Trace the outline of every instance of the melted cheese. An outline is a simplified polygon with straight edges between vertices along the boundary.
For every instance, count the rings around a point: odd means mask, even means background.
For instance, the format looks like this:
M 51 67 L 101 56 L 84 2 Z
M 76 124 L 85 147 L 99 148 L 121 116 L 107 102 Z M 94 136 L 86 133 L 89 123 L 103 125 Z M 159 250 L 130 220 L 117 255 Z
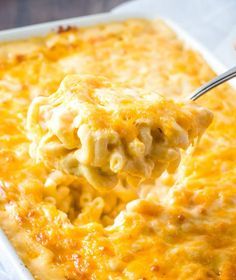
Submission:
M 137 190 L 122 183 L 108 193 L 101 193 L 93 189 L 84 181 L 57 171 L 52 171 L 42 164 L 31 159 L 28 152 L 30 143 L 26 136 L 26 118 L 28 107 L 35 96 L 46 96 L 55 91 L 66 74 L 84 74 L 103 75 L 112 82 L 121 82 L 128 87 L 138 87 L 148 91 L 158 91 L 169 97 L 182 98 L 215 75 L 199 54 L 186 47 L 162 21 L 129 20 L 124 22 L 69 30 L 59 34 L 50 34 L 45 37 L 0 45 L 0 164 L 0 224 L 12 242 L 21 257 L 36 279 L 44 280 L 51 279 L 144 279 L 187 280 L 212 279 L 231 280 L 236 279 L 236 170 L 235 166 L 236 150 L 236 129 L 235 124 L 236 114 L 235 91 L 227 85 L 222 85 L 197 102 L 213 111 L 215 115 L 213 123 L 201 139 L 193 154 L 186 157 L 178 174 L 171 175 L 165 174 L 153 184 L 140 186 Z M 77 68 L 73 61 L 83 61 Z
M 113 84 L 103 77 L 88 75 L 69 75 L 62 82 L 57 92 L 47 97 L 39 97 L 34 99 L 29 109 L 27 120 L 30 140 L 32 138 L 31 153 L 37 161 L 41 161 L 50 168 L 57 169 L 69 174 L 85 177 L 90 184 L 99 189 L 107 189 L 116 186 L 119 179 L 126 179 L 129 183 L 133 179 L 146 179 L 152 177 L 157 178 L 166 168 L 173 172 L 179 164 L 180 158 L 180 149 L 186 149 L 196 139 L 200 137 L 212 120 L 212 114 L 207 110 L 191 102 L 175 102 L 161 96 L 155 92 L 147 92 L 139 88 L 125 88 L 120 84 Z

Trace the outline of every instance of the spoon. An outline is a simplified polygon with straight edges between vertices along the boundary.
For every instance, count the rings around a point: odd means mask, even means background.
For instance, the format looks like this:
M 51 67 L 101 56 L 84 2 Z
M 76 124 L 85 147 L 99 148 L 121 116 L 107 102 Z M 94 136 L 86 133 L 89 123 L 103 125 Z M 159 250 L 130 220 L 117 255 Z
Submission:
M 204 94 L 206 93 L 217 86 L 235 77 L 236 77 L 236 67 L 234 67 L 216 77 L 211 80 L 194 91 L 191 95 L 189 99 L 194 101 L 196 100 Z

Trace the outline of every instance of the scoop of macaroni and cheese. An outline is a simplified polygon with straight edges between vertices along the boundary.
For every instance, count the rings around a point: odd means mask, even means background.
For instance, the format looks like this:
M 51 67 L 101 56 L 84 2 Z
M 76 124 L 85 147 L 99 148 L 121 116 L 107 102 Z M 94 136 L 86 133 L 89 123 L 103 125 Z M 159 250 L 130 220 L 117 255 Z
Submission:
M 133 184 L 147 178 L 156 178 L 164 171 L 173 172 L 179 164 L 181 156 L 181 149 L 187 149 L 195 140 L 201 136 L 212 120 L 212 113 L 208 110 L 197 105 L 192 102 L 179 102 L 167 99 L 154 92 L 146 92 L 142 89 L 136 88 L 128 88 L 119 84 L 111 84 L 105 77 L 70 75 L 63 80 L 57 92 L 47 97 L 36 97 L 29 109 L 27 123 L 29 137 L 32 141 L 30 154 L 38 161 L 42 161 L 48 168 L 58 169 L 66 173 L 85 177 L 88 182 L 96 188 L 103 189 L 114 187 L 120 179 L 126 179 L 129 183 Z

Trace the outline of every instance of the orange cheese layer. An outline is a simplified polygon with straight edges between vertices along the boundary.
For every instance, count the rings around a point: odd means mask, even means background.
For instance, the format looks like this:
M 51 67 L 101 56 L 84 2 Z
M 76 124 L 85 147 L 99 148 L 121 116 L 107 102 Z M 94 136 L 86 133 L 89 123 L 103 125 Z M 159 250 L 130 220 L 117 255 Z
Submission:
M 150 91 L 157 91 L 169 97 L 182 98 L 215 75 L 200 55 L 186 46 L 176 36 L 162 21 L 134 20 L 84 28 L 73 28 L 61 33 L 52 33 L 45 37 L 16 42 L 0 44 L 0 154 L 0 223 L 19 254 L 36 279 L 44 280 L 53 279 L 133 279 L 174 279 L 185 280 L 214 279 L 229 280 L 236 279 L 236 170 L 235 166 L 236 150 L 236 112 L 235 91 L 227 85 L 222 85 L 197 102 L 213 111 L 215 115 L 213 123 L 202 138 L 192 155 L 186 156 L 178 174 L 170 175 L 165 174 L 153 184 L 142 185 L 137 189 L 121 184 L 109 192 L 101 193 L 93 189 L 84 181 L 57 171 L 52 171 L 31 159 L 28 152 L 30 143 L 26 136 L 26 117 L 28 108 L 33 98 L 40 95 L 47 96 L 56 90 L 66 74 L 84 74 L 103 75 L 113 82 L 119 82 L 128 87 L 138 87 Z

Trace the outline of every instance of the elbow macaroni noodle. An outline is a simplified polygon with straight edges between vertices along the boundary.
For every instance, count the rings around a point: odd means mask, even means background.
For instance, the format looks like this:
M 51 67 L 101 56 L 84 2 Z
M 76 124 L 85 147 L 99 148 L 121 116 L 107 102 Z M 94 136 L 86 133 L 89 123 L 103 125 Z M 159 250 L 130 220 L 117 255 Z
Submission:
M 163 97 L 154 92 L 145 92 L 141 89 L 124 88 L 120 85 L 111 84 L 107 79 L 102 77 L 72 75 L 66 77 L 62 82 L 57 92 L 47 97 L 39 97 L 35 99 L 29 109 L 27 124 L 30 138 L 33 142 L 31 149 L 31 155 L 39 161 L 43 161 L 48 168 L 55 168 L 72 175 L 83 176 L 94 187 L 100 189 L 108 189 L 114 187 L 117 183 L 119 178 L 126 178 L 128 182 L 136 181 L 144 178 L 157 177 L 166 169 L 173 172 L 179 164 L 180 158 L 180 148 L 186 149 L 196 138 L 200 137 L 211 121 L 212 116 L 209 111 L 190 102 L 186 103 L 174 102 Z
M 162 20 L 131 19 L 124 21 L 86 27 L 61 29 L 46 36 L 0 44 L 0 225 L 14 246 L 18 254 L 37 280 L 83 280 L 87 279 L 102 280 L 145 280 L 200 280 L 234 280 L 236 273 L 236 171 L 235 167 L 236 149 L 236 111 L 235 90 L 225 83 L 197 101 L 197 105 L 179 102 L 197 87 L 214 77 L 214 73 L 200 55 L 185 45 Z M 127 120 L 120 125 L 113 115 L 112 121 L 106 119 L 113 112 L 117 112 L 117 106 L 114 110 L 107 105 L 119 103 L 118 89 L 122 84 L 122 90 L 129 89 L 126 95 L 144 94 L 146 102 L 156 96 L 155 92 L 164 93 L 163 102 L 173 100 L 174 107 L 178 112 L 184 110 L 184 119 L 192 120 L 186 123 L 181 121 L 173 122 L 165 137 L 174 141 L 168 151 L 156 142 L 163 134 L 149 122 L 150 116 L 139 116 L 124 114 Z M 106 84 L 101 96 L 103 105 L 98 110 L 109 110 L 106 115 L 95 114 L 93 130 L 87 121 L 82 125 L 80 116 L 73 106 L 79 99 L 65 91 L 52 94 L 68 79 L 75 79 L 75 86 L 79 86 L 78 77 L 84 79 L 83 91 L 88 88 L 87 77 L 96 76 L 94 83 L 100 82 Z M 120 175 L 118 185 L 105 192 L 91 186 L 84 177 L 99 181 L 107 187 L 115 184 L 122 165 L 137 173 L 137 166 L 132 165 L 140 155 L 144 156 L 146 165 L 140 160 L 138 166 L 143 176 L 152 172 L 152 178 L 137 186 L 136 176 L 128 181 Z M 202 106 L 214 112 L 214 120 L 190 154 L 186 151 L 177 172 L 172 172 L 177 168 L 179 157 L 178 149 L 186 148 L 202 132 L 196 130 L 204 110 Z M 149 157 L 145 158 L 150 153 L 155 157 L 161 158 L 167 162 L 174 158 L 168 165 L 168 172 L 161 173 L 164 162 L 153 162 L 157 169 L 155 173 Z M 78 156 L 84 164 L 83 176 L 78 177 L 61 170 L 61 164 L 73 171 L 78 171 Z M 84 109 L 83 116 L 90 115 L 94 106 Z M 83 153 L 78 155 L 81 135 L 84 146 Z M 128 121 L 133 116 L 137 124 L 134 130 Z M 26 127 L 32 123 L 30 139 Z M 27 114 L 30 106 L 32 110 L 28 113 L 30 120 L 27 126 Z M 109 130 L 107 126 L 113 123 L 116 128 Z M 47 153 L 42 162 L 42 150 Z M 137 111 L 133 101 L 130 107 Z M 31 159 L 30 153 L 40 160 Z M 67 114 L 69 103 L 72 111 Z M 167 116 L 173 110 L 168 107 Z M 91 162 L 95 172 L 89 169 Z M 65 88 L 70 89 L 71 82 Z M 112 145 L 106 146 L 107 140 Z

